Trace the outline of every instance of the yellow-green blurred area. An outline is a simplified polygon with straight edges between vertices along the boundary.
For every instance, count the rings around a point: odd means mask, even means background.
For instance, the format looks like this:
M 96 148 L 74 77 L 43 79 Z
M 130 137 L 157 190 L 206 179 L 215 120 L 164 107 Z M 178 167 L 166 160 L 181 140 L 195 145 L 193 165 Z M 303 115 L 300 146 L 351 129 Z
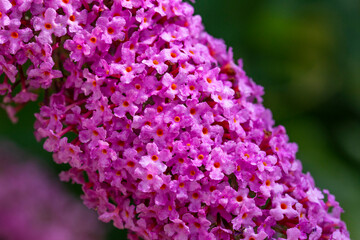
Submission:
M 257 83 L 265 87 L 264 105 L 271 109 L 277 125 L 284 125 L 292 142 L 298 143 L 299 149 L 297 156 L 302 162 L 304 171 L 312 174 L 318 187 L 329 189 L 336 197 L 346 212 L 341 216 L 346 222 L 352 239 L 360 239 L 360 78 L 360 0 L 354 0 L 228 0 L 197 0 L 194 5 L 197 14 L 201 14 L 206 30 L 213 36 L 224 39 L 227 45 L 233 48 L 235 59 L 243 58 L 245 71 Z M 4 111 L 0 111 L 0 137 L 8 137 L 25 149 L 48 160 L 44 161 L 55 169 L 54 173 L 60 169 L 50 160 L 51 155 L 42 150 L 41 143 L 37 143 L 32 135 L 34 118 L 32 112 L 36 111 L 36 104 L 30 104 L 19 115 L 20 121 L 15 126 L 7 119 Z M 109 227 L 108 239 L 126 239 L 123 231 L 113 229 Z

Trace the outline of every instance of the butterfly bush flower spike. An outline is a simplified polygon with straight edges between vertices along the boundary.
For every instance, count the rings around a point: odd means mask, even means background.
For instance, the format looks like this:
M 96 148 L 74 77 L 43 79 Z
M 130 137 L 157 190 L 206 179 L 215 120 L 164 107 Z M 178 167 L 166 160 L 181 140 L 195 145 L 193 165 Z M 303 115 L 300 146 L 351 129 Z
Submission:
M 54 161 L 71 166 L 68 171 L 61 173 L 61 180 L 75 182 L 82 185 L 84 203 L 98 212 L 100 221 L 112 222 L 116 227 L 128 229 L 130 239 L 325 239 L 350 239 L 345 224 L 340 219 L 341 208 L 330 192 L 317 189 L 311 176 L 303 173 L 300 161 L 296 159 L 297 144 L 289 143 L 284 127 L 274 125 L 270 111 L 262 105 L 263 88 L 255 84 L 244 72 L 241 61 L 234 62 L 232 50 L 227 48 L 222 40 L 216 39 L 205 32 L 200 17 L 195 15 L 192 5 L 180 0 L 92 0 L 12 1 L 4 0 L 0 6 L 0 93 L 4 96 L 2 105 L 13 116 L 26 102 L 35 100 L 35 95 L 25 97 L 23 92 L 36 95 L 42 88 L 45 92 L 44 103 L 36 115 L 35 132 L 37 139 L 46 138 L 44 148 L 54 153 Z

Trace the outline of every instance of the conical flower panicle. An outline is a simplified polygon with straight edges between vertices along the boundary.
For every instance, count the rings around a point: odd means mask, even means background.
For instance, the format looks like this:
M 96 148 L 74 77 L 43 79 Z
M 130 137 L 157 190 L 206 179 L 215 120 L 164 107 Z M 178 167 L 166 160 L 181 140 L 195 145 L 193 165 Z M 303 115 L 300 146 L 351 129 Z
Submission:
M 36 116 L 35 132 L 37 139 L 46 138 L 44 149 L 54 153 L 55 162 L 70 164 L 70 170 L 61 174 L 62 180 L 71 180 L 83 186 L 85 205 L 98 211 L 100 220 L 107 222 L 112 221 L 116 227 L 129 229 L 129 239 L 350 239 L 345 225 L 340 219 L 341 208 L 329 192 L 317 190 L 310 175 L 302 173 L 301 163 L 295 156 L 297 145 L 289 142 L 284 127 L 275 127 L 271 114 L 262 104 L 263 89 L 246 76 L 241 61 L 234 63 L 231 49 L 227 50 L 222 40 L 215 39 L 205 32 L 199 16 L 194 16 L 192 6 L 179 0 L 131 0 L 99 1 L 87 0 L 28 1 L 11 7 L 6 0 L 0 9 L 5 14 L 0 26 L 2 34 L 8 36 L 0 49 L 3 54 L 0 63 L 6 76 L 1 89 L 8 102 L 24 103 L 35 98 L 31 89 L 48 89 L 44 105 Z M 22 74 L 21 64 L 31 61 L 26 74 Z M 17 83 L 22 90 L 16 96 L 12 91 Z M 8 112 L 16 112 L 12 107 Z

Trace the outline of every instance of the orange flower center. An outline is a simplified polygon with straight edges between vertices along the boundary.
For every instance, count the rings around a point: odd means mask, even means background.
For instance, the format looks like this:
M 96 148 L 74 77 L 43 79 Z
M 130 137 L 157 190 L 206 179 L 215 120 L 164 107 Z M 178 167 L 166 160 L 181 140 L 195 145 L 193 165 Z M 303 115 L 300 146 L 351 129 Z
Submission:
M 255 179 L 255 175 L 252 175 L 252 178 L 251 176 L 250 181 L 254 181 Z
M 127 162 L 127 166 L 130 167 L 134 167 L 135 165 L 136 164 L 132 161 L 128 161 L 130 162 Z
M 205 126 L 202 130 L 203 135 L 204 134 L 208 134 L 208 130 Z
M 216 187 L 215 186 L 211 186 L 209 189 L 211 193 L 212 192 L 216 190 Z
M 11 37 L 15 39 L 19 37 L 19 34 L 16 32 L 12 32 L 11 35 Z
M 114 34 L 115 30 L 111 27 L 107 27 L 109 28 L 107 30 L 109 34 Z
M 157 109 L 158 114 L 159 113 L 163 111 L 163 107 L 162 106 L 158 106 Z
M 243 201 L 243 197 L 242 196 L 238 196 L 236 199 L 237 202 L 242 202 Z
M 267 185 L 265 186 L 270 186 L 271 184 L 270 180 L 266 180 L 265 184 Z
M 49 30 L 52 29 L 52 25 L 50 23 L 46 23 L 45 22 L 44 27 Z
M 199 194 L 197 193 L 193 193 L 192 196 L 193 199 L 198 199 L 199 198 Z
M 90 42 L 95 43 L 97 42 L 97 38 L 95 37 L 91 37 L 90 40 Z
M 158 129 L 156 133 L 157 133 L 158 136 L 162 136 L 163 134 L 163 130 L 162 129 Z

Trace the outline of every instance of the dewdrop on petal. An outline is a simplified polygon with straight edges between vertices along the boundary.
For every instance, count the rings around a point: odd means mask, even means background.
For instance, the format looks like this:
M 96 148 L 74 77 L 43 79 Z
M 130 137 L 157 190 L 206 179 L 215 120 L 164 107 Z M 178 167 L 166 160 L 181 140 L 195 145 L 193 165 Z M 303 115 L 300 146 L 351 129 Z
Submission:
M 128 229 L 130 239 L 350 239 L 345 225 L 340 219 L 341 208 L 329 192 L 317 190 L 310 175 L 302 173 L 302 166 L 295 156 L 297 145 L 289 142 L 283 126 L 275 127 L 271 114 L 262 104 L 263 88 L 255 84 L 244 72 L 241 61 L 234 63 L 232 49 L 228 50 L 223 41 L 213 38 L 204 31 L 200 16 L 194 16 L 192 6 L 179 0 L 63 1 L 29 2 L 33 20 L 27 22 L 34 35 L 28 42 L 22 42 L 28 54 L 18 55 L 30 58 L 33 65 L 29 68 L 23 91 L 30 92 L 35 88 L 48 88 L 48 97 L 36 117 L 35 134 L 38 139 L 45 138 L 44 149 L 54 153 L 55 162 L 70 164 L 70 170 L 61 174 L 61 180 L 70 180 L 82 185 L 84 203 L 98 212 L 100 220 L 113 223 L 116 227 Z M 16 60 L 9 52 L 2 62 L 8 85 L 12 84 L 19 68 L 11 68 Z M 30 54 L 48 48 L 49 65 L 44 66 L 39 59 L 42 55 Z M 8 16 L 17 17 L 13 12 L 21 11 L 15 6 L 5 10 Z

